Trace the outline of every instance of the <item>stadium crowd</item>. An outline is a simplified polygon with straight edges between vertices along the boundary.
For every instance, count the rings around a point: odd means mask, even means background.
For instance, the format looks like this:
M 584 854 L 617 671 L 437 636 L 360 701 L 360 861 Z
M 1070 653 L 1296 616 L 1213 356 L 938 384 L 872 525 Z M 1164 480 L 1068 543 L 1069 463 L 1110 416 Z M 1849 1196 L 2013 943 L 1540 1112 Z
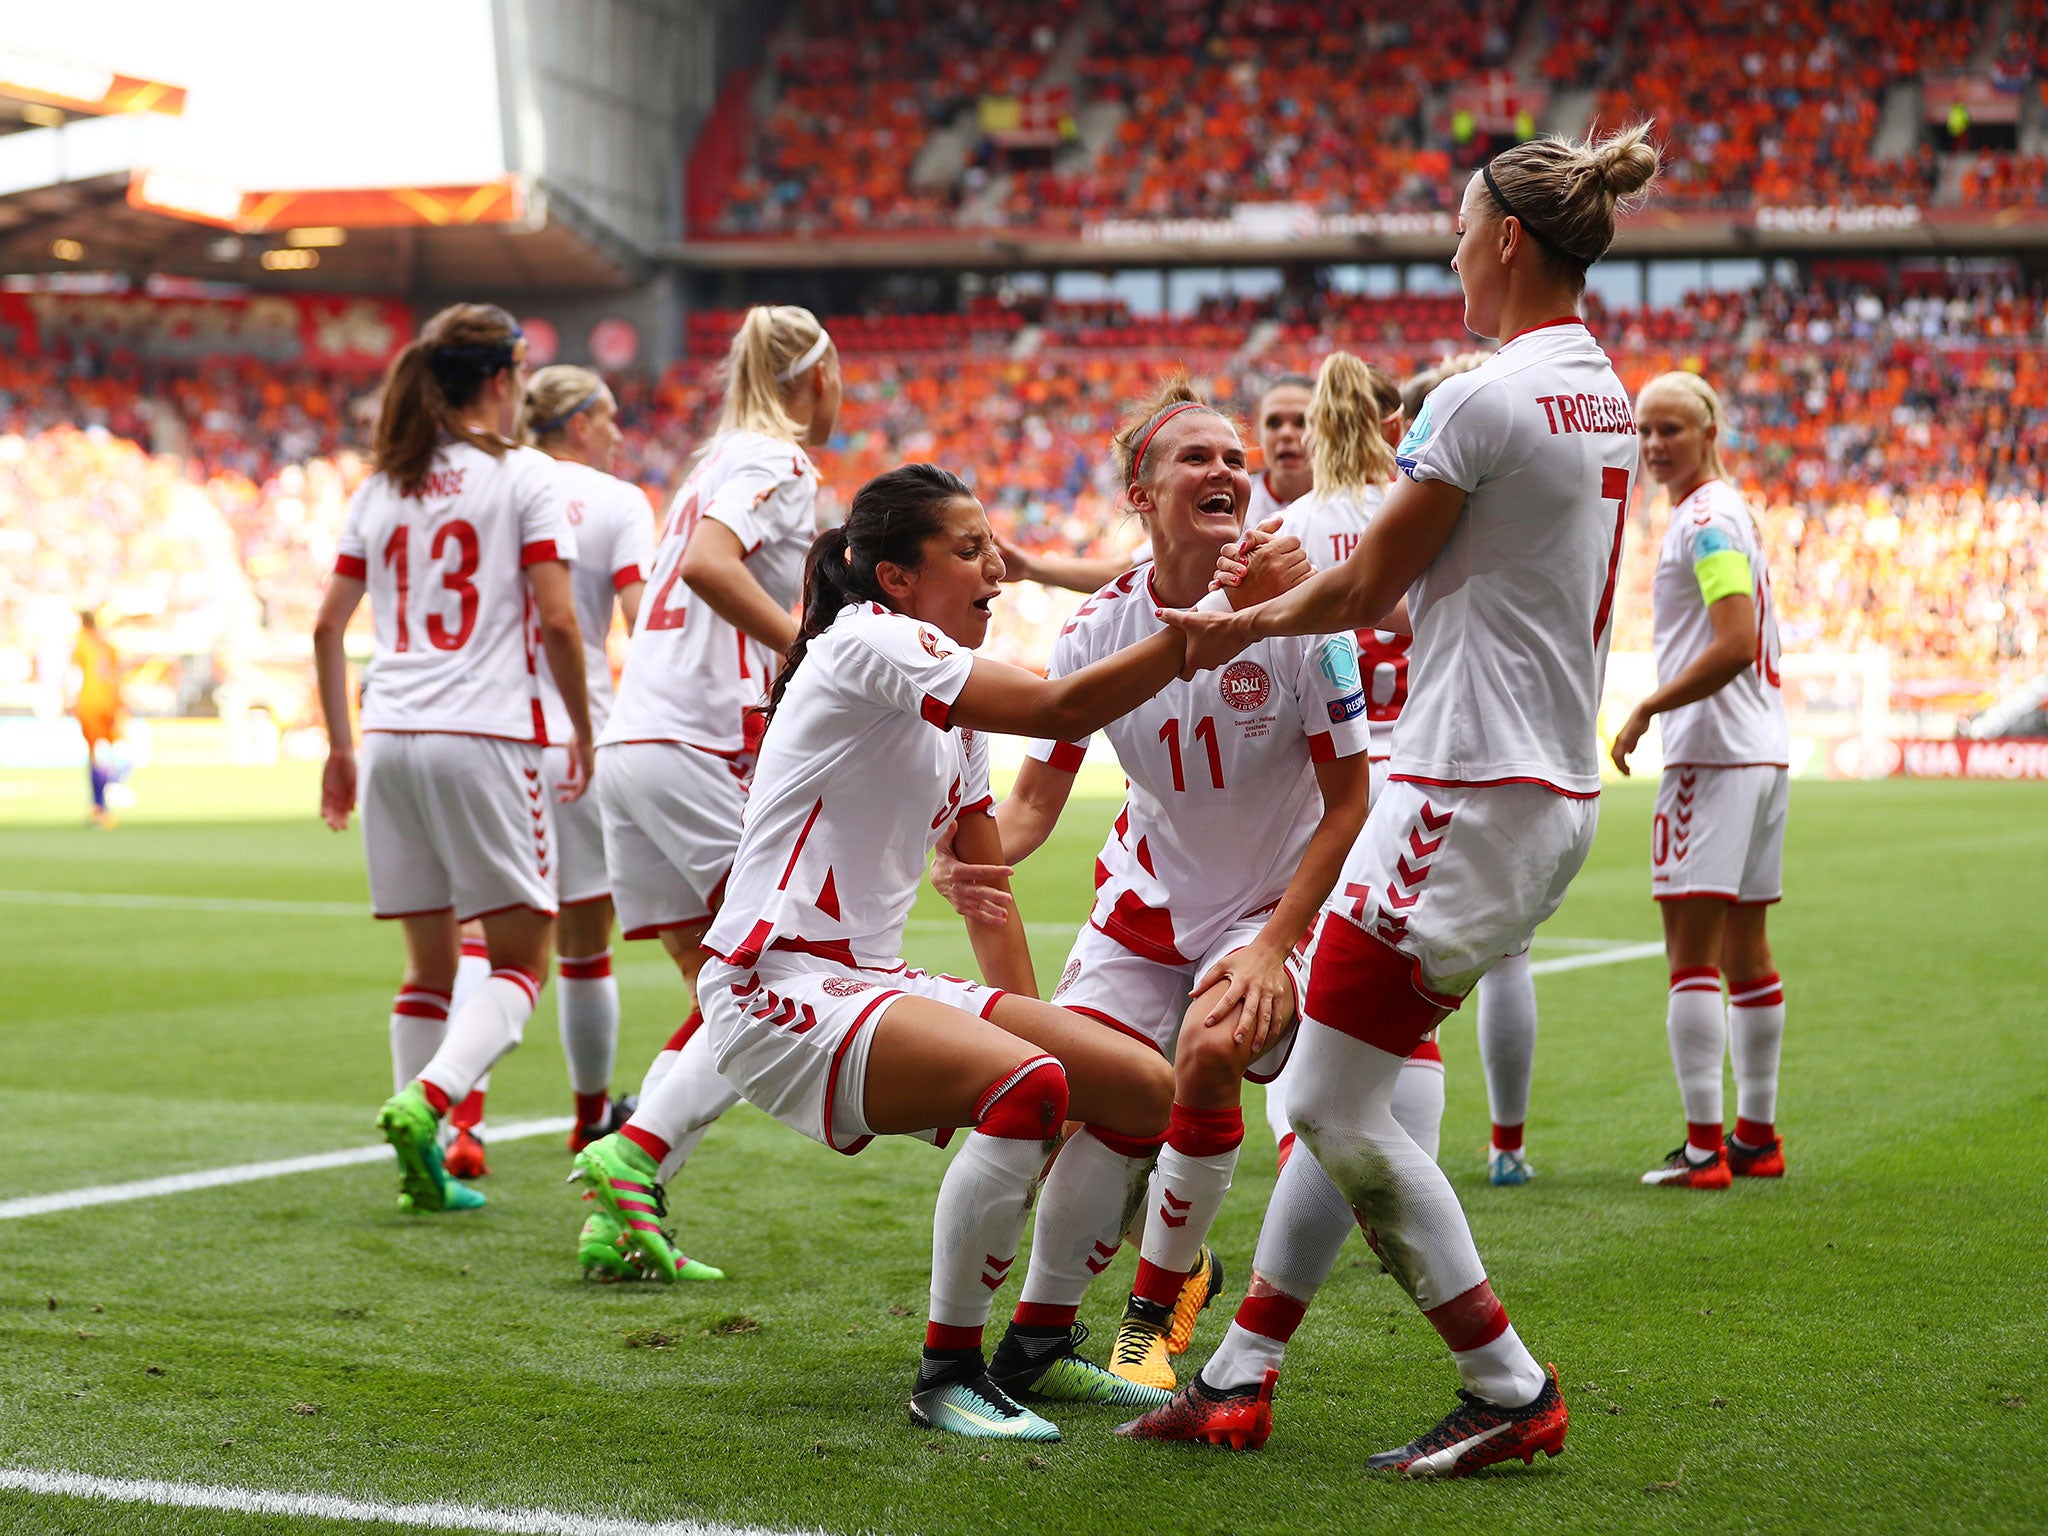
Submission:
M 2048 158 L 1990 150 L 1932 125 L 1903 157 L 1878 157 L 1873 146 L 1888 88 L 1934 73 L 1980 70 L 1996 89 L 2015 94 L 2048 89 L 2048 32 L 2034 3 L 2016 7 L 2008 34 L 1986 49 L 1982 8 L 1960 0 L 1920 0 L 1901 6 L 1658 0 L 1625 9 L 1609 0 L 1432 0 L 1391 13 L 1355 0 L 1310 7 L 1281 0 L 1181 0 L 1096 18 L 1074 71 L 1079 103 L 1116 111 L 1115 136 L 1092 155 L 1077 148 L 1012 175 L 986 198 L 990 152 L 985 143 L 958 176 L 912 185 L 911 171 L 930 134 L 970 113 L 981 96 L 1012 96 L 1036 82 L 1078 9 L 1072 0 L 1030 8 L 1008 0 L 958 7 L 927 0 L 901 0 L 857 42 L 830 6 L 804 4 L 779 33 L 771 58 L 780 89 L 753 158 L 727 196 L 721 230 L 733 234 L 932 229 L 953 225 L 971 200 L 974 222 L 1037 228 L 1068 228 L 1094 218 L 1226 217 L 1237 203 L 1307 202 L 1324 212 L 1443 210 L 1452 168 L 1483 152 L 1487 136 L 1450 102 L 1457 89 L 1503 87 L 1540 106 L 1545 91 L 1589 91 L 1599 121 L 1654 116 L 1669 150 L 1655 199 L 1667 208 L 1961 201 L 1968 205 L 2048 202 Z M 1945 188 L 1945 161 L 1961 174 Z
M 1788 648 L 1813 651 L 1892 650 L 1901 677 L 1970 676 L 1984 685 L 2043 668 L 2048 586 L 2048 305 L 2039 291 L 1966 284 L 1886 296 L 1865 285 L 1821 284 L 1697 295 L 1676 308 L 1595 312 L 1630 388 L 1669 368 L 1705 370 L 1729 400 L 1735 470 L 1763 514 Z M 23 616 L 52 592 L 105 601 L 117 580 L 126 609 L 161 614 L 207 601 L 207 578 L 165 514 L 176 486 L 199 485 L 230 530 L 262 623 L 282 654 L 303 644 L 351 489 L 361 478 L 363 379 L 289 375 L 226 365 L 145 371 L 81 357 L 62 363 L 9 363 L 0 379 L 0 646 L 19 673 L 31 646 Z M 1456 305 L 1433 297 L 1302 300 L 1222 301 L 1191 317 L 1161 323 L 1103 305 L 1039 305 L 1030 312 L 1043 343 L 1029 358 L 1010 355 L 1024 318 L 985 300 L 963 315 L 830 321 L 845 336 L 845 407 L 831 445 L 818 453 L 828 501 L 905 458 L 955 467 L 986 499 L 999 527 L 1028 549 L 1102 555 L 1136 544 L 1136 524 L 1122 517 L 1106 444 L 1121 408 L 1177 357 L 1215 398 L 1249 418 L 1262 381 L 1347 345 L 1402 375 L 1462 347 Z M 660 505 L 709 429 L 715 401 L 709 359 L 695 358 L 661 376 L 615 380 L 626 435 L 619 469 Z M 1027 585 L 1000 606 L 993 654 L 1038 663 L 1072 602 Z M 1617 644 L 1647 649 L 1648 580 L 1663 516 L 1656 497 L 1638 496 Z M 1258 356 L 1245 351 L 1254 333 L 1273 338 Z

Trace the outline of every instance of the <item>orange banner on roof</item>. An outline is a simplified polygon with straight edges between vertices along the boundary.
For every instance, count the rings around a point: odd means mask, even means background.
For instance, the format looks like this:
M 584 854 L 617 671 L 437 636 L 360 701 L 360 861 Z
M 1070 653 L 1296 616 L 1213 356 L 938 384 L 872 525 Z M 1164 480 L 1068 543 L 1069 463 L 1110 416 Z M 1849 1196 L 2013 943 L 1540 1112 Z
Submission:
M 126 199 L 131 206 L 249 234 L 310 226 L 337 226 L 348 229 L 449 226 L 516 223 L 526 219 L 527 203 L 524 185 L 516 176 L 476 185 L 405 188 L 321 190 L 290 192 L 247 192 L 167 172 L 136 172 L 131 178 Z
M 169 115 L 182 115 L 186 93 L 184 88 L 117 73 L 95 65 L 0 46 L 0 96 L 29 101 L 82 113 L 105 114 L 151 111 Z

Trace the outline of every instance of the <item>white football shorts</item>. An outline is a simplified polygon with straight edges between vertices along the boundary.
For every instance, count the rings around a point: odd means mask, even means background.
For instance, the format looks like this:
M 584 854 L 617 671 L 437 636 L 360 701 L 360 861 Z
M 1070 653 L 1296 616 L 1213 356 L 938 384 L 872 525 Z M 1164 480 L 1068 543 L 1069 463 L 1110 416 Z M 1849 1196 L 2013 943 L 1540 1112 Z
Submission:
M 1237 919 L 1194 965 L 1173 965 L 1138 955 L 1092 925 L 1084 926 L 1075 940 L 1051 1001 L 1151 1044 L 1171 1062 L 1195 984 L 1215 962 L 1254 941 L 1265 924 L 1263 915 Z M 1299 953 L 1288 956 L 1287 967 L 1294 994 L 1296 1018 L 1252 1065 L 1247 1080 L 1264 1084 L 1278 1075 L 1292 1050 L 1307 971 Z
M 1682 765 L 1663 769 L 1652 826 L 1652 895 L 1658 900 L 1717 898 L 1747 905 L 1781 900 L 1783 847 L 1789 804 L 1789 774 L 1785 768 L 1758 765 L 1726 767 Z
M 622 742 L 598 748 L 595 791 L 601 811 L 605 866 L 625 939 L 655 938 L 662 929 L 707 923 L 721 900 L 739 842 L 746 787 L 737 760 L 686 744 L 670 742 Z
M 1555 912 L 1592 846 L 1599 800 L 1562 795 L 1537 784 L 1432 787 L 1392 778 L 1373 807 L 1325 908 L 1412 959 L 1423 984 L 1453 1007 L 1495 962 L 1528 948 L 1538 926 Z
M 785 1125 L 844 1154 L 858 1153 L 873 1137 L 862 1115 L 867 1062 L 875 1026 L 893 1002 L 905 996 L 927 997 L 986 1020 L 1004 992 L 976 982 L 914 969 L 899 962 L 892 968 L 855 967 L 808 953 L 770 950 L 757 965 L 740 969 L 716 957 L 707 960 L 699 976 L 697 996 L 717 1069 L 737 1092 Z
M 553 793 L 538 745 L 482 736 L 374 731 L 364 735 L 361 813 L 373 912 L 384 919 L 451 909 L 462 922 L 522 905 L 550 915 L 556 912 Z
M 608 897 L 610 888 L 605 857 L 601 811 L 594 782 L 577 801 L 554 806 L 557 853 L 556 869 L 558 898 L 562 906 L 576 905 Z M 544 750 L 544 776 L 551 797 L 569 772 L 569 748 L 552 745 Z

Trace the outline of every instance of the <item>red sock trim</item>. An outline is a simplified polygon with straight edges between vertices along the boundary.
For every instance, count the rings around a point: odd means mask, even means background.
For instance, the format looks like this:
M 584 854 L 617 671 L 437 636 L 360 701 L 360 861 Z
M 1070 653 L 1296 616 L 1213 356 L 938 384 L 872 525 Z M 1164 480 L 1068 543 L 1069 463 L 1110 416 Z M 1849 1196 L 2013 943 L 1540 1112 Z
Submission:
M 1708 992 L 1719 995 L 1721 988 L 1721 975 L 1716 965 L 1672 969 L 1670 973 L 1670 993 L 1675 994 L 1689 992 Z
M 607 978 L 613 974 L 611 953 L 608 949 L 592 956 L 576 958 L 564 957 L 560 959 L 557 969 L 562 980 L 587 980 Z
M 703 1024 L 703 1017 L 700 1009 L 694 1009 L 681 1026 L 672 1035 L 665 1048 L 670 1051 L 680 1051 Z
M 1512 1126 L 1504 1126 L 1497 1123 L 1492 1126 L 1492 1146 L 1497 1151 L 1519 1151 L 1523 1148 L 1524 1125 L 1519 1123 Z
M 466 959 L 488 959 L 488 946 L 486 940 L 479 938 L 463 938 L 461 942 L 461 956 Z
M 542 986 L 542 979 L 523 967 L 499 967 L 490 972 L 490 978 L 507 981 L 520 988 L 526 995 L 530 1005 L 536 1003 Z
M 1687 1122 L 1687 1141 L 1693 1148 L 1718 1153 L 1723 1150 L 1723 1127 L 1718 1123 L 1699 1123 Z
M 437 1085 L 421 1077 L 418 1082 L 428 1103 L 438 1117 L 445 1116 L 450 1108 L 450 1100 L 448 1094 Z
M 1277 1168 L 1283 1170 L 1294 1151 L 1298 1138 L 1295 1133 L 1289 1132 L 1280 1138 L 1277 1151 Z
M 484 1120 L 486 1093 L 484 1089 L 474 1089 L 459 1103 L 455 1105 L 450 1116 L 450 1123 L 458 1128 L 473 1129 Z
M 431 993 L 409 989 L 397 995 L 392 1012 L 399 1016 L 446 1020 L 449 1010 L 449 997 L 445 994 Z
M 609 1109 L 609 1096 L 606 1091 L 588 1094 L 574 1093 L 576 1122 L 580 1126 L 596 1125 L 603 1121 Z
M 1219 1156 L 1239 1148 L 1244 1138 L 1244 1122 L 1240 1105 L 1217 1109 L 1192 1108 L 1175 1101 L 1171 1108 L 1165 1143 L 1185 1155 L 1193 1157 Z
M 1268 1291 L 1264 1294 L 1246 1296 L 1235 1316 L 1235 1323 L 1248 1331 L 1283 1344 L 1289 1341 L 1305 1316 L 1307 1304 L 1277 1291 Z
M 1066 1117 L 1069 1101 L 1069 1088 L 1065 1070 L 1057 1058 L 1045 1055 L 1027 1059 L 989 1087 L 975 1106 L 974 1119 L 976 1131 L 1000 1139 L 1043 1140 L 1055 1136 Z
M 1172 1307 L 1177 1301 L 1186 1281 L 1188 1272 L 1167 1270 L 1141 1257 L 1132 1288 L 1132 1294 L 1163 1307 Z
M 1086 1127 L 1088 1132 L 1114 1153 L 1127 1158 L 1153 1158 L 1166 1140 L 1164 1132 L 1155 1137 L 1130 1136 L 1091 1124 Z
M 1432 1037 L 1421 1041 L 1407 1058 L 1410 1063 L 1433 1063 L 1440 1067 L 1444 1064 L 1439 1042 Z
M 671 1149 L 669 1143 L 658 1136 L 632 1124 L 622 1128 L 619 1134 L 647 1153 L 658 1164 L 665 1160 Z
M 1044 1303 L 1020 1302 L 1013 1317 L 1013 1323 L 1023 1327 L 1044 1328 L 1071 1327 L 1077 1319 L 1078 1305 L 1060 1305 Z
M 1753 980 L 1730 984 L 1729 990 L 1731 1007 L 1764 1007 L 1781 1006 L 1784 1001 L 1781 978 L 1775 973 Z
M 1315 954 L 1303 1013 L 1310 1019 L 1388 1053 L 1406 1058 L 1462 1000 L 1424 989 L 1416 961 L 1334 913 L 1325 918 Z
M 1455 1353 L 1482 1347 L 1500 1337 L 1509 1327 L 1508 1316 L 1492 1290 L 1490 1282 L 1482 1280 L 1478 1285 L 1423 1314 Z
M 935 1321 L 928 1321 L 925 1345 L 926 1349 L 951 1350 L 979 1350 L 982 1345 L 984 1329 L 980 1326 L 965 1327 L 941 1324 Z
M 1735 1139 L 1752 1148 L 1766 1147 L 1776 1140 L 1775 1122 L 1758 1122 L 1738 1117 L 1734 1133 Z

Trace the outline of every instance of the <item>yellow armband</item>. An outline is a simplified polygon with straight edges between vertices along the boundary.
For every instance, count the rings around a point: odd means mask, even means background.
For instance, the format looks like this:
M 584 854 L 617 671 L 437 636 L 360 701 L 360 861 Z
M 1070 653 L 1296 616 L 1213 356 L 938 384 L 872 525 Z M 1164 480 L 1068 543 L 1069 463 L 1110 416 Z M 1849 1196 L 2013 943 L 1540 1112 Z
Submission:
M 1750 595 L 1753 589 L 1751 568 L 1747 556 L 1738 550 L 1725 548 L 1705 555 L 1695 562 L 1694 570 L 1704 602 L 1709 606 L 1724 598 L 1736 595 Z

